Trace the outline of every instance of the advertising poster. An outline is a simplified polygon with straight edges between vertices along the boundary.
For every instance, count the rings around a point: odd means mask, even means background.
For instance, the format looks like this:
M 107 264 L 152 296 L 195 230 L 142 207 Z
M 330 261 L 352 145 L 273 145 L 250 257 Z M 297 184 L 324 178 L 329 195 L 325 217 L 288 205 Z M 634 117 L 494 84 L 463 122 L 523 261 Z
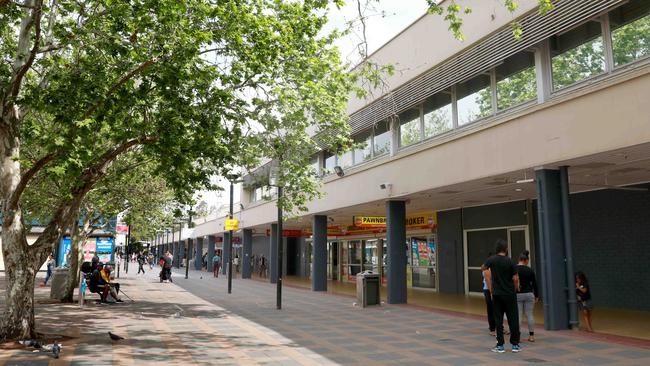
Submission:
M 113 238 L 109 237 L 97 237 L 96 240 L 96 251 L 101 263 L 107 263 L 112 261 L 113 245 Z
M 71 238 L 66 236 L 61 241 L 59 246 L 58 257 L 56 260 L 59 267 L 65 267 L 69 266 L 68 259 L 68 255 L 70 251 L 71 243 Z
M 96 249 L 96 238 L 88 238 L 84 243 L 83 249 L 84 257 L 84 261 L 86 261 L 90 262 L 95 253 Z

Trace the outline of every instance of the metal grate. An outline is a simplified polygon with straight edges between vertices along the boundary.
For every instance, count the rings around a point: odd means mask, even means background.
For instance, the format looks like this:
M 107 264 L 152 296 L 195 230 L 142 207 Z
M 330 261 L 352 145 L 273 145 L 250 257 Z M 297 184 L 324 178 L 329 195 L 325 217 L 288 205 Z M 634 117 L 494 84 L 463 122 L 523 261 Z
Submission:
M 542 16 L 536 10 L 518 20 L 523 30 L 523 36 L 518 40 L 514 39 L 511 27 L 507 26 L 431 69 L 350 116 L 350 123 L 353 134 L 369 128 L 379 121 L 423 101 L 428 97 L 493 67 L 508 57 L 533 46 L 555 34 L 573 27 L 627 0 L 556 0 L 554 10 Z

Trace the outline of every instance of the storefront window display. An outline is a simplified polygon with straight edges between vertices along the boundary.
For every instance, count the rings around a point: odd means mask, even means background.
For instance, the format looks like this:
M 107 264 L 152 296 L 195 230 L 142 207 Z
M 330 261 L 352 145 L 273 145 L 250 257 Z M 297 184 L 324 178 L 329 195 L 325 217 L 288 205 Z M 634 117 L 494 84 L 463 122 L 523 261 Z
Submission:
M 412 287 L 431 288 L 436 288 L 436 245 L 433 236 L 424 236 L 422 237 L 414 237 L 410 238 L 411 256 L 410 260 L 412 271 Z

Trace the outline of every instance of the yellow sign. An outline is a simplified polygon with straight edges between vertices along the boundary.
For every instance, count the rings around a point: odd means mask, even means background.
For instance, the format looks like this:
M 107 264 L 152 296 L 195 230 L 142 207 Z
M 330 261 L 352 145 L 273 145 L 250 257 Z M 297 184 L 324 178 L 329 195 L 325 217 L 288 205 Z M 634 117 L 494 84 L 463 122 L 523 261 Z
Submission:
M 225 222 L 225 230 L 231 231 L 229 230 L 235 231 L 239 229 L 238 224 L 239 226 L 239 220 L 233 219 L 226 219 Z
M 372 227 L 382 228 L 386 227 L 386 216 L 353 216 L 353 220 L 354 226 L 358 227 L 367 228 L 374 228 Z
M 424 213 L 422 214 L 416 214 L 407 216 L 405 224 L 407 228 L 414 229 L 419 228 L 423 229 L 435 227 L 436 225 L 436 213 Z M 361 228 L 386 228 L 386 216 L 353 216 L 353 220 L 354 226 Z

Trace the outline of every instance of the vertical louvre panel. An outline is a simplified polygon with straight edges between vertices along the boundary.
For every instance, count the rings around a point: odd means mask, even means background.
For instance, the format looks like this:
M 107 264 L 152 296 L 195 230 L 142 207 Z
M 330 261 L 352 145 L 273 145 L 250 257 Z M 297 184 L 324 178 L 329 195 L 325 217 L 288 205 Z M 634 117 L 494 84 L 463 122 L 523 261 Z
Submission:
M 508 57 L 531 47 L 555 34 L 571 28 L 609 9 L 626 0 L 557 0 L 553 10 L 542 17 L 536 10 L 518 20 L 524 32 L 520 40 L 514 39 L 511 27 L 507 26 L 421 75 L 350 116 L 350 123 L 353 134 L 369 128 L 379 121 L 402 111 L 436 93 L 485 71 L 496 65 Z

